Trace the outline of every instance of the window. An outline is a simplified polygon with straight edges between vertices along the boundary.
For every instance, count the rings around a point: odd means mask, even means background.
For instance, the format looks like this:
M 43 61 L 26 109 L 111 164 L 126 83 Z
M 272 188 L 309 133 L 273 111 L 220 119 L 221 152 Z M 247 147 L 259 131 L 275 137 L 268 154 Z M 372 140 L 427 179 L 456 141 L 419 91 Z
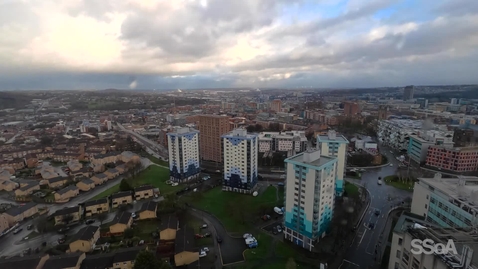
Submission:
M 401 256 L 401 254 L 400 250 L 397 250 L 396 254 L 396 258 L 400 258 Z
M 427 204 L 425 204 L 425 209 L 427 209 Z
M 399 244 L 401 246 L 403 242 L 403 239 L 401 238 L 399 238 L 398 242 L 398 246 Z

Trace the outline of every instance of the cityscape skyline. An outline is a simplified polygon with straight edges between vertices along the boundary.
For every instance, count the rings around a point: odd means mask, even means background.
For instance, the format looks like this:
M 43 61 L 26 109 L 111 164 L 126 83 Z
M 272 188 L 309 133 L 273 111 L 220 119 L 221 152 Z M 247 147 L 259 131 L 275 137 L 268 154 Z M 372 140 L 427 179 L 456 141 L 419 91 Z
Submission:
M 425 1 L 395 0 L 294 1 L 248 0 L 232 4 L 216 0 L 188 1 L 149 1 L 135 0 L 118 3 L 103 0 L 101 4 L 91 1 L 64 1 L 49 0 L 41 2 L 21 1 L 0 1 L 2 24 L 0 44 L 0 90 L 31 89 L 101 89 L 105 88 L 138 89 L 269 87 L 324 87 L 328 88 L 381 87 L 404 85 L 477 84 L 473 66 L 478 59 L 478 30 L 477 3 L 464 0 Z

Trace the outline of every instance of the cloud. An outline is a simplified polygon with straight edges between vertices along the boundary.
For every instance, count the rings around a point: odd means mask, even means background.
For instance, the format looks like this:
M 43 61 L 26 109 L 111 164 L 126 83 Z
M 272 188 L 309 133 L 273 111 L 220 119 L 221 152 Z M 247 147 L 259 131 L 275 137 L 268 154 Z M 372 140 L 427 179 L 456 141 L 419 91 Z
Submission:
M 35 88 L 125 88 L 125 78 L 129 88 L 157 88 L 254 87 L 302 87 L 361 86 L 381 85 L 386 86 L 443 82 L 451 83 L 472 82 L 478 79 L 470 70 L 478 53 L 478 5 L 464 0 L 444 0 L 439 3 L 429 0 L 425 3 L 406 0 L 345 0 L 341 1 L 321 0 L 253 0 L 233 1 L 211 0 L 137 0 L 113 1 L 74 0 L 70 1 L 48 0 L 23 0 L 19 1 L 0 1 L 0 89 Z

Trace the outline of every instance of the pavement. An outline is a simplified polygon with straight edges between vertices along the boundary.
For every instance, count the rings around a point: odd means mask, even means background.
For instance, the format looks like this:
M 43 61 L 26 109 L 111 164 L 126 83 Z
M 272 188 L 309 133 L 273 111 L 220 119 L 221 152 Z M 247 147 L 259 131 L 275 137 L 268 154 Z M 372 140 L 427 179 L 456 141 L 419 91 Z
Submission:
M 222 240 L 221 244 L 217 243 L 217 240 L 214 240 L 215 248 L 220 250 L 219 252 L 218 259 L 216 262 L 216 268 L 223 268 L 223 266 L 244 261 L 243 253 L 247 248 L 245 244 L 244 239 L 240 237 L 233 237 L 228 234 L 226 230 L 222 224 L 217 218 L 210 214 L 204 211 L 198 210 L 200 209 L 191 208 L 191 214 L 196 217 L 204 221 L 209 226 L 212 233 L 214 237 L 220 236 Z
M 401 204 L 401 202 L 407 198 L 412 196 L 412 192 L 396 189 L 391 186 L 385 184 L 381 185 L 377 184 L 378 177 L 385 177 L 394 174 L 398 164 L 396 157 L 386 148 L 381 148 L 381 152 L 386 155 L 389 161 L 393 166 L 387 166 L 375 169 L 369 169 L 362 173 L 362 180 L 347 179 L 347 181 L 364 186 L 369 191 L 370 197 L 370 205 L 362 221 L 350 246 L 346 251 L 345 258 L 340 265 L 339 269 L 364 268 L 374 268 L 380 260 L 379 253 L 382 253 L 385 247 L 387 238 L 382 238 L 381 233 L 385 227 L 387 220 L 387 212 L 393 207 Z M 374 215 L 375 210 L 380 210 L 381 214 L 378 217 Z M 371 222 L 374 226 L 374 230 L 368 227 Z

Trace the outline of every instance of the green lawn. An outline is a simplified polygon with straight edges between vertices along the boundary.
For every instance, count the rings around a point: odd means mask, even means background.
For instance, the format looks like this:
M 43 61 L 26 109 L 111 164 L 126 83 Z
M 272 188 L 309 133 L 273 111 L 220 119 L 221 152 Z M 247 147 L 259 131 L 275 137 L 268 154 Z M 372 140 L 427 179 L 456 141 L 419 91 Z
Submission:
M 273 240 L 273 238 L 269 235 L 265 233 L 262 232 L 257 235 L 254 235 L 258 242 L 258 247 L 253 249 L 248 249 L 244 252 L 244 256 L 246 260 L 247 264 L 248 264 L 254 267 L 249 267 L 251 268 L 258 268 L 259 262 L 266 258 L 271 251 Z
M 144 153 L 141 153 L 141 155 L 147 158 L 153 163 L 167 167 L 169 166 L 169 163 L 165 161 L 159 159 L 153 156 L 146 152 L 142 152 Z
M 357 186 L 348 182 L 345 182 L 345 188 L 344 186 L 345 191 L 349 196 L 353 196 L 358 194 L 358 190 L 359 190 Z
M 144 240 L 148 240 L 152 239 L 152 237 L 151 233 L 154 232 L 158 232 L 158 228 L 160 224 L 160 222 L 156 220 L 144 220 L 142 221 L 138 221 L 136 226 L 132 229 L 134 229 L 135 236 L 136 236 Z
M 38 232 L 34 231 L 30 232 L 26 237 L 28 237 L 28 240 L 30 240 L 40 235 Z M 24 240 L 23 238 L 22 240 Z
M 91 200 L 96 200 L 102 198 L 107 197 L 114 193 L 119 192 L 119 184 L 114 186 L 102 192 L 90 199 Z
M 414 182 L 405 182 L 399 181 L 398 177 L 394 175 L 392 175 L 384 178 L 384 180 L 386 184 L 394 187 L 395 188 L 408 191 L 413 192 L 414 184 Z
M 228 192 L 223 192 L 221 187 L 215 188 L 204 193 L 190 201 L 194 206 L 209 212 L 217 217 L 224 225 L 226 229 L 230 232 L 244 233 L 250 229 L 251 222 L 259 219 L 262 214 L 267 210 L 270 212 L 274 206 L 278 206 L 277 195 L 277 189 L 273 186 L 269 186 L 267 189 L 256 197 L 251 195 Z
M 284 201 L 285 189 L 284 187 L 278 187 L 278 193 L 279 199 L 278 204 L 280 205 L 284 205 Z
M 147 184 L 150 184 L 159 189 L 161 195 L 165 195 L 179 190 L 178 187 L 173 187 L 170 185 L 166 184 L 166 181 L 169 180 L 169 170 L 164 168 L 152 165 L 147 168 L 134 178 L 129 178 L 128 181 L 132 187 L 136 187 Z M 119 192 L 119 183 L 92 198 L 91 200 L 95 200 L 101 198 L 106 197 L 114 193 Z

